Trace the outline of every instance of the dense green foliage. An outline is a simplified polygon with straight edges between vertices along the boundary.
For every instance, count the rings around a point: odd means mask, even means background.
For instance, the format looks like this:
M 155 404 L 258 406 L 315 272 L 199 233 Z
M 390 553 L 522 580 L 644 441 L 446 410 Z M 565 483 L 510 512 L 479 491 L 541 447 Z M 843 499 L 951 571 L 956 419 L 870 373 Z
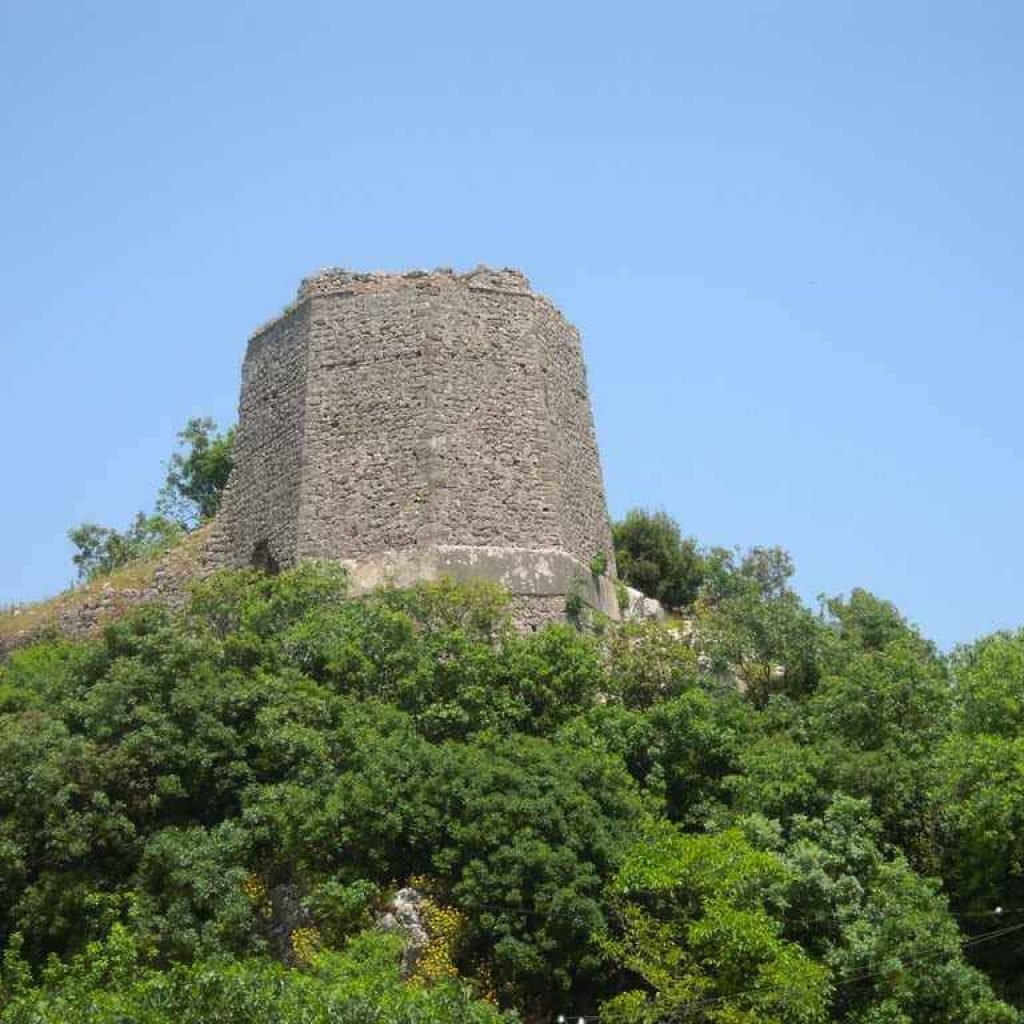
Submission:
M 697 595 L 704 573 L 704 560 L 693 539 L 683 537 L 678 525 L 666 513 L 632 509 L 621 522 L 613 523 L 613 535 L 618 573 L 624 581 L 672 608 L 688 607 Z
M 291 970 L 268 958 L 203 961 L 160 970 L 144 965 L 135 941 L 123 926 L 114 924 L 107 941 L 91 943 L 67 965 L 56 963 L 46 968 L 41 985 L 33 988 L 13 957 L 7 959 L 12 985 L 3 1019 L 11 1024 L 113 1024 L 171 1022 L 175 1024 L 352 1024 L 500 1024 L 503 1016 L 492 1006 L 473 997 L 467 985 L 452 981 L 429 988 L 400 983 L 397 966 L 399 937 L 364 934 L 353 940 L 343 954 L 326 952 L 314 957 L 306 971 Z
M 131 563 L 154 556 L 179 542 L 184 534 L 212 516 L 217 510 L 233 464 L 234 427 L 219 435 L 213 419 L 191 419 L 178 436 L 179 446 L 185 450 L 173 452 L 169 462 L 166 480 L 157 500 L 155 513 L 139 512 L 125 531 L 92 523 L 82 523 L 68 530 L 68 538 L 76 549 L 72 559 L 80 580 L 90 581 Z
M 531 1021 L 591 1013 L 612 1024 L 688 1021 L 724 1024 L 1010 1024 L 1024 1000 L 1024 633 L 994 635 L 944 658 L 886 603 L 860 590 L 811 614 L 788 587 L 792 566 L 783 552 L 759 548 L 745 556 L 703 551 L 691 624 L 606 626 L 586 635 L 564 625 L 521 636 L 509 626 L 506 596 L 495 588 L 437 583 L 350 600 L 342 570 L 309 566 L 273 577 L 229 572 L 205 580 L 182 611 L 141 608 L 89 643 L 45 642 L 10 655 L 0 675 L 0 1023 L 209 1021 L 492 1022 L 508 1009 Z M 400 981 L 395 940 L 373 926 L 393 890 L 410 883 L 450 910 L 452 974 Z

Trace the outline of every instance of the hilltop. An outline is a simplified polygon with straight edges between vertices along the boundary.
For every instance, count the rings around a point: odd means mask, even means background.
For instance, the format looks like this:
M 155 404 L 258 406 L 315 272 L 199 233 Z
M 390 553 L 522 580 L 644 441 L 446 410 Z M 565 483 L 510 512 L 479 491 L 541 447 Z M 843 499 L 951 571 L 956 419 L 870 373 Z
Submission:
M 860 591 L 830 602 L 823 618 L 805 609 L 787 585 L 792 567 L 781 553 L 761 549 L 741 558 L 688 542 L 665 517 L 636 515 L 616 529 L 622 564 L 640 563 L 654 585 L 687 595 L 692 637 L 668 623 L 551 625 L 528 635 L 514 629 L 508 595 L 494 584 L 426 583 L 352 598 L 344 569 L 310 564 L 272 577 L 249 571 L 208 574 L 180 606 L 136 606 L 88 639 L 50 639 L 12 652 L 0 668 L 0 936 L 6 948 L 0 985 L 0 1022 L 173 1021 L 494 1022 L 505 1012 L 538 1023 L 564 1012 L 631 1024 L 663 1020 L 1007 1022 L 1019 1020 L 1020 818 L 1024 805 L 1011 780 L 1023 768 L 1024 634 L 994 636 L 945 659 L 888 604 Z M 637 536 L 670 541 L 664 563 Z M 390 912 L 407 926 L 381 931 Z
M 473 276 L 403 277 L 392 308 L 394 279 L 329 277 L 259 336 L 238 432 L 193 419 L 182 432 L 156 505 L 121 529 L 84 522 L 69 530 L 81 583 L 56 599 L 0 614 L 0 1024 L 491 1024 L 580 1018 L 611 1024 L 1012 1024 L 1024 1006 L 1024 632 L 995 634 L 945 656 L 889 603 L 860 589 L 808 609 L 790 585 L 795 566 L 781 549 L 703 547 L 664 512 L 637 510 L 608 523 L 575 334 L 520 282 L 504 291 Z M 358 482 L 331 461 L 343 437 L 339 396 L 366 395 L 352 381 L 311 402 L 330 367 L 324 362 L 278 387 L 282 360 L 338 355 L 335 334 L 322 347 L 311 325 L 346 325 L 372 306 L 372 323 L 407 325 L 381 335 L 424 385 L 393 460 L 414 460 L 404 476 L 378 455 L 365 402 L 350 421 Z M 475 455 L 465 479 L 441 473 L 448 441 L 478 431 L 472 399 L 484 380 L 499 394 L 509 378 L 528 409 L 500 472 Z M 468 354 L 481 377 L 436 419 L 450 364 Z M 394 396 L 397 370 L 373 353 L 344 367 Z M 435 333 L 446 355 L 408 351 L 407 317 Z M 538 357 L 483 365 L 480 346 L 511 340 L 505 358 L 532 346 Z M 630 622 L 630 588 L 667 617 Z M 543 448 L 549 423 L 576 424 L 575 442 Z M 552 352 L 568 375 L 547 421 Z M 475 335 L 454 310 L 487 311 L 490 326 Z M 566 470 L 581 445 L 592 457 L 581 477 Z M 274 413 L 281 396 L 298 403 L 290 420 Z M 499 400 L 486 431 L 501 432 Z

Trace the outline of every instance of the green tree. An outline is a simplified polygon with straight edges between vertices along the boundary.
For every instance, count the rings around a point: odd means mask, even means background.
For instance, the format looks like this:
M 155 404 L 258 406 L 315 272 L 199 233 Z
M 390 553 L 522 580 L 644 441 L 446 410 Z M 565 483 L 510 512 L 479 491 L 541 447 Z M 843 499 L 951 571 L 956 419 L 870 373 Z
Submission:
M 507 595 L 494 587 L 438 582 L 351 599 L 344 570 L 312 563 L 277 575 L 224 571 L 196 583 L 185 608 L 139 607 L 87 642 L 49 641 L 9 654 L 0 672 L 0 1024 L 72 1020 L 164 1020 L 255 1018 L 280 1021 L 495 1020 L 494 1011 L 466 997 L 463 984 L 414 989 L 372 970 L 357 999 L 320 972 L 349 972 L 352 945 L 374 960 L 395 947 L 359 937 L 396 885 L 420 885 L 465 919 L 449 952 L 464 977 L 538 1020 L 568 1009 L 625 1022 L 834 1020 L 843 1024 L 1004 1024 L 1015 1017 L 992 993 L 1019 999 L 1023 964 L 1013 916 L 1024 901 L 1024 742 L 1019 724 L 1021 637 L 1004 633 L 957 652 L 950 665 L 889 605 L 862 591 L 828 603 L 828 616 L 812 617 L 791 592 L 789 556 L 764 548 L 745 557 L 710 551 L 693 634 L 669 623 L 609 628 L 597 637 L 556 625 L 526 636 L 512 629 Z M 941 874 L 959 929 L 930 876 Z
M 468 948 L 492 962 L 495 982 L 504 998 L 535 1013 L 553 1010 L 555 1004 L 584 1002 L 606 986 L 599 943 L 605 931 L 604 882 L 616 867 L 631 830 L 645 821 L 643 802 L 622 763 L 599 750 L 582 749 L 537 738 L 519 737 L 507 740 L 488 739 L 451 753 L 444 775 L 449 781 L 442 791 L 449 811 L 445 837 L 433 859 L 438 872 L 450 881 L 453 898 L 469 917 Z
M 217 510 L 233 464 L 234 427 L 219 435 L 213 419 L 191 419 L 177 438 L 185 451 L 172 453 L 165 484 L 158 497 L 155 514 L 139 512 L 125 531 L 87 522 L 71 528 L 67 535 L 76 550 L 72 558 L 80 580 L 89 581 L 136 561 L 151 557 L 179 542 L 186 531 L 212 516 Z
M 826 601 L 826 608 L 841 640 L 853 648 L 866 651 L 880 651 L 896 640 L 912 641 L 920 647 L 923 654 L 934 653 L 934 647 L 922 638 L 906 621 L 891 602 L 885 601 L 861 588 L 854 588 L 848 598 L 836 597 Z
M 39 987 L 19 986 L 0 1013 L 1 1024 L 121 1024 L 134 1020 L 150 1024 L 250 1024 L 380 1024 L 512 1024 L 490 1004 L 478 998 L 464 981 L 456 978 L 427 988 L 402 982 L 398 975 L 398 937 L 367 933 L 356 937 L 342 953 L 329 951 L 315 955 L 304 970 L 290 969 L 267 959 L 205 960 L 160 971 L 146 965 L 128 932 L 116 925 L 104 941 L 93 943 L 71 962 L 50 964 Z
M 830 967 L 834 983 L 831 1018 L 841 1022 L 898 1021 L 908 1024 L 1010 1024 L 1018 1019 L 1015 1011 L 997 999 L 984 976 L 967 963 L 962 947 L 971 937 L 962 935 L 935 885 L 916 874 L 901 854 L 887 854 L 882 847 L 881 830 L 866 801 L 838 795 L 819 819 L 798 818 L 782 855 L 792 878 L 787 894 L 787 930 L 808 951 Z
M 618 572 L 622 579 L 646 594 L 673 608 L 688 607 L 695 598 L 703 578 L 704 566 L 703 559 L 694 541 L 683 537 L 678 524 L 663 511 L 653 512 L 633 508 L 621 522 L 613 524 L 613 534 Z
M 955 681 L 960 725 L 963 731 L 974 734 L 987 734 L 1014 737 L 1024 735 L 1024 630 L 1014 632 L 1004 631 L 983 638 L 972 644 L 959 647 L 953 654 L 952 669 Z
M 1001 632 L 957 649 L 953 658 L 957 727 L 942 746 L 939 797 L 945 840 L 944 874 L 961 910 L 980 914 L 999 905 L 1016 907 L 1024 903 L 1024 632 Z
M 607 693 L 629 707 L 643 709 L 670 698 L 696 685 L 698 677 L 698 659 L 692 643 L 676 629 L 666 629 L 661 622 L 644 622 L 626 623 L 609 633 L 604 643 L 608 667 Z
M 734 680 L 756 705 L 763 707 L 774 693 L 798 697 L 808 695 L 818 684 L 827 637 L 825 629 L 787 584 L 794 569 L 789 554 L 777 548 L 753 548 L 737 565 L 733 553 L 718 548 L 708 556 L 706 577 L 697 606 L 697 633 L 703 654 L 714 673 Z
M 234 426 L 218 434 L 215 421 L 210 418 L 192 418 L 178 435 L 179 446 L 185 450 L 173 453 L 169 463 L 166 481 L 158 499 L 158 510 L 189 529 L 212 517 L 219 509 L 222 496 L 233 467 Z
M 807 706 L 807 727 L 826 765 L 829 785 L 855 796 L 869 797 L 890 841 L 900 844 L 915 865 L 931 874 L 938 870 L 939 853 L 937 832 L 940 810 L 933 796 L 939 771 L 939 750 L 952 725 L 953 696 L 945 663 L 910 637 L 901 634 L 880 650 L 851 651 L 823 681 Z
M 81 524 L 69 530 L 68 537 L 77 550 L 72 558 L 80 580 L 88 581 L 109 573 L 132 562 L 151 557 L 172 546 L 181 539 L 184 530 L 178 523 L 162 515 L 146 515 L 140 511 L 125 532 L 91 523 Z
M 828 972 L 784 936 L 780 910 L 787 879 L 786 867 L 775 855 L 754 849 L 737 829 L 713 835 L 688 836 L 663 826 L 631 849 L 610 886 L 622 932 L 606 945 L 614 961 L 641 983 L 603 1004 L 601 1018 L 614 1024 L 643 1024 L 686 1019 L 710 1022 L 758 1021 L 762 1024 L 799 1024 L 827 1020 Z

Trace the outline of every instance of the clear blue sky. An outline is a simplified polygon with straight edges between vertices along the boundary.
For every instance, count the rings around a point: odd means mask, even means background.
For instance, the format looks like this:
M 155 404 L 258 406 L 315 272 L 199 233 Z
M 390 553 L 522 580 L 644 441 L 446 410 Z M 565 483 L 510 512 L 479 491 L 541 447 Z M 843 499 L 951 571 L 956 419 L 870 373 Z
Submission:
M 583 331 L 611 510 L 661 505 L 705 544 L 781 544 L 793 553 L 806 597 L 864 586 L 890 599 L 944 647 L 1024 620 L 1024 426 L 1023 422 L 1024 6 L 1018 2 L 542 3 L 148 3 L 3 0 L 0 10 L 0 451 L 0 602 L 43 597 L 72 579 L 67 526 L 88 519 L 119 526 L 152 502 L 177 430 L 193 414 L 233 421 L 246 335 L 290 300 L 300 277 L 327 263 L 365 269 L 495 264 L 521 266 Z

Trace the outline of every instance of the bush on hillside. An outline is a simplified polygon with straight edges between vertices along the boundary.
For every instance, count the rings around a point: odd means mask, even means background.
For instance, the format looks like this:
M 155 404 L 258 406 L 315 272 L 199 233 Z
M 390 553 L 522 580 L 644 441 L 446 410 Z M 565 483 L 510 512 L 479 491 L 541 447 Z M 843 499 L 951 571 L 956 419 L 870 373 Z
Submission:
M 12 654 L 0 673 L 0 1022 L 327 1021 L 496 1022 L 498 1006 L 537 1020 L 584 1014 L 631 1023 L 661 1020 L 945 1024 L 1005 1024 L 1019 1017 L 996 993 L 1021 1001 L 1016 918 L 991 919 L 992 906 L 1018 907 L 1024 890 L 1020 794 L 1019 637 L 992 638 L 948 661 L 885 604 L 865 593 L 832 604 L 829 618 L 810 615 L 788 588 L 788 560 L 770 550 L 710 566 L 696 608 L 696 641 L 657 623 L 584 635 L 560 624 L 522 636 L 511 625 L 507 595 L 492 585 L 462 586 L 445 581 L 351 599 L 342 569 L 307 565 L 270 578 L 254 572 L 223 572 L 198 583 L 186 608 L 140 607 L 89 642 L 47 641 Z M 429 962 L 445 969 L 401 982 L 396 946 L 372 930 L 390 893 L 406 884 L 422 888 L 451 924 Z
M 672 608 L 685 608 L 693 603 L 704 577 L 704 562 L 695 542 L 683 536 L 677 523 L 663 511 L 654 512 L 634 508 L 619 522 L 612 525 L 617 568 L 620 577 L 636 589 Z

